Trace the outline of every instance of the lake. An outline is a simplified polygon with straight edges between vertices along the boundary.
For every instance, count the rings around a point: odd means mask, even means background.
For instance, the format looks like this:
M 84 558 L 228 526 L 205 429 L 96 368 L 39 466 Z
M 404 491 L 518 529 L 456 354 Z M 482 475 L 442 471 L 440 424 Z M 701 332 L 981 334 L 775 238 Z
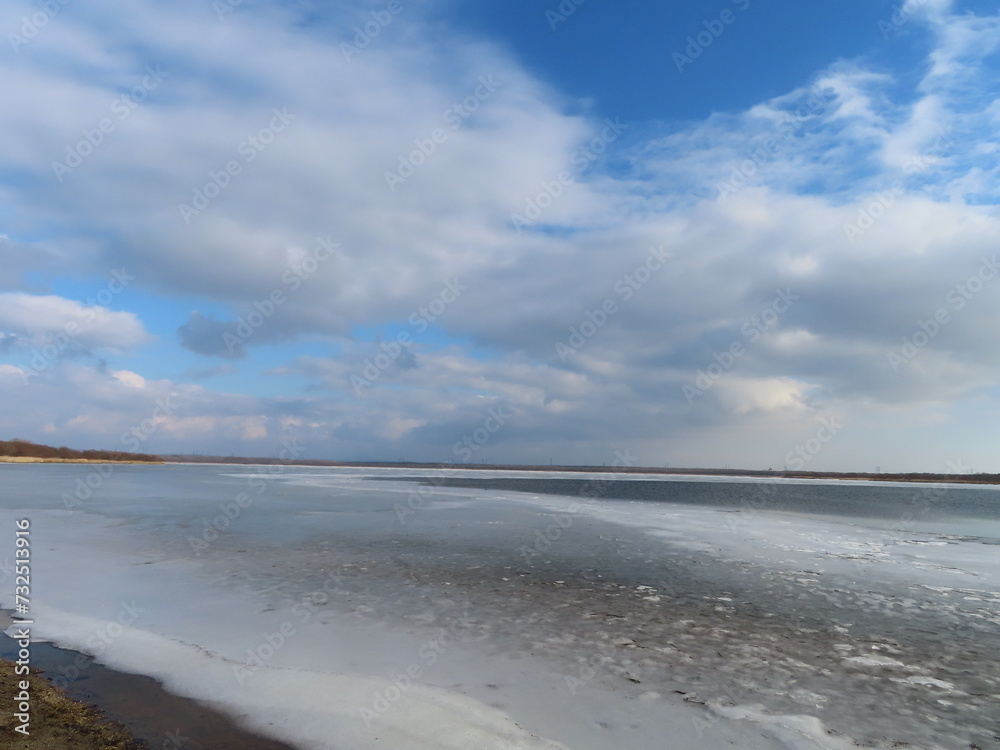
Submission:
M 989 486 L 643 475 L 210 465 L 34 465 L 0 465 L 0 514 L 8 541 L 0 541 L 0 560 L 13 560 L 15 518 L 31 519 L 33 636 L 88 653 L 114 668 L 155 676 L 175 693 L 210 701 L 257 731 L 304 748 L 641 748 L 670 746 L 815 747 L 895 746 L 964 748 L 996 746 L 1000 702 L 1000 490 Z M 0 574 L 0 605 L 11 607 L 14 581 L 6 566 Z

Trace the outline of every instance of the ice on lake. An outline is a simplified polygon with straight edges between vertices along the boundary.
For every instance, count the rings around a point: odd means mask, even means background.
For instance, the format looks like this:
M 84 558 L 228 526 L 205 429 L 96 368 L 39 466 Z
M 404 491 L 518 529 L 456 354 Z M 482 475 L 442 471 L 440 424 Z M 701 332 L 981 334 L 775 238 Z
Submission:
M 64 504 L 92 468 L 71 465 L 0 466 L 0 512 L 8 529 L 19 516 L 32 519 L 35 635 L 90 653 L 111 666 L 156 676 L 175 692 L 213 702 L 255 729 L 305 748 L 536 748 L 760 747 L 983 747 L 996 746 L 1000 709 L 1000 490 L 975 486 L 678 478 L 510 472 L 209 466 L 118 466 L 87 499 Z

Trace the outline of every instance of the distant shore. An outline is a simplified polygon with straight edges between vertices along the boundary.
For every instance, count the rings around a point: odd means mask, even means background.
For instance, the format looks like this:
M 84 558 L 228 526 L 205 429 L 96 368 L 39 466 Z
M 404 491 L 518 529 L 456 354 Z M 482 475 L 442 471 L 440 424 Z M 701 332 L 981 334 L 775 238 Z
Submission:
M 361 461 L 338 461 L 318 459 L 283 460 L 278 458 L 194 455 L 160 455 L 161 460 L 169 464 L 274 465 L 297 467 L 377 469 L 405 469 L 449 471 L 500 471 L 602 473 L 618 475 L 633 475 L 637 474 L 670 476 L 743 477 L 766 479 L 830 479 L 860 481 L 980 484 L 1000 484 L 1000 474 L 990 473 L 963 474 L 925 473 L 916 472 L 900 473 L 778 471 L 771 470 L 645 467 L 639 466 L 623 467 L 568 465 L 467 464 Z
M 146 464 L 161 465 L 165 463 L 164 461 L 116 460 L 110 459 L 57 458 L 24 456 L 0 456 L 0 463 L 65 463 L 88 464 Z
M 1000 485 L 1000 474 L 966 474 L 962 475 L 925 473 L 892 474 L 886 473 L 875 474 L 848 472 L 787 472 L 722 469 L 670 469 L 654 467 L 561 466 L 487 464 L 456 464 L 395 462 L 350 462 L 303 459 L 291 461 L 265 457 L 172 456 L 167 455 L 155 460 L 130 460 L 0 456 L 0 463 L 63 463 L 88 464 L 179 465 L 264 466 L 278 466 L 306 468 L 400 469 L 404 470 L 469 471 L 496 471 L 594 473 L 623 476 L 634 475 L 655 475 L 665 477 L 731 477 L 736 478 L 825 480 Z
M 115 450 L 77 450 L 64 446 L 56 447 L 15 438 L 8 441 L 0 440 L 0 462 L 15 463 L 163 463 L 162 459 L 156 455 Z
M 396 462 L 378 461 L 344 461 L 317 459 L 289 459 L 262 457 L 180 454 L 149 454 L 104 450 L 75 450 L 65 447 L 54 447 L 16 439 L 9 441 L 0 441 L 0 463 L 81 463 L 148 464 L 152 465 L 181 464 L 247 465 L 369 469 L 435 470 L 444 473 L 457 470 L 490 471 L 553 472 L 597 473 L 621 475 L 647 475 L 704 477 L 743 477 L 763 479 L 810 479 L 923 483 L 934 482 L 967 484 L 1000 485 L 1000 473 L 953 474 L 921 472 L 901 472 L 897 473 L 841 472 L 701 468 L 670 467 L 559 465 L 532 465 L 480 463 L 424 463 L 401 460 Z

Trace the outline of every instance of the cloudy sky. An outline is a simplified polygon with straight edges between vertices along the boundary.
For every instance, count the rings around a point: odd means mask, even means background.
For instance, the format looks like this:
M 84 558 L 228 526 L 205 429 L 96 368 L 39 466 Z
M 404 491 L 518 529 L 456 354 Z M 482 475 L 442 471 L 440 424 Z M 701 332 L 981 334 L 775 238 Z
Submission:
M 1000 421 L 1000 166 L 1000 16 L 994 2 L 857 0 L 818 4 L 784 0 L 694 0 L 690 3 L 559 0 L 129 0 L 10 0 L 0 11 L 0 435 L 79 447 L 276 456 L 292 438 L 307 458 L 610 464 L 623 455 L 642 465 L 904 471 L 1000 471 L 997 425 Z

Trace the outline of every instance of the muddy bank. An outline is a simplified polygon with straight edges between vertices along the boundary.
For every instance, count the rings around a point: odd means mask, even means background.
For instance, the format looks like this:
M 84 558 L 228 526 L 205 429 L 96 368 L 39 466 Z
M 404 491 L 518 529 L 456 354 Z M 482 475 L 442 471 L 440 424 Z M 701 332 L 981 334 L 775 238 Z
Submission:
M 245 732 L 229 717 L 202 703 L 168 693 L 156 680 L 145 676 L 123 673 L 104 667 L 82 654 L 43 643 L 31 645 L 31 664 L 43 671 L 41 675 L 32 678 L 32 714 L 29 740 L 14 732 L 14 713 L 8 709 L 16 687 L 12 664 L 0 662 L 0 692 L 4 698 L 0 721 L 4 731 L 0 739 L 0 747 L 41 748 L 83 750 L 184 748 L 188 750 L 294 750 L 292 746 Z M 13 639 L 0 634 L 0 659 L 16 660 L 17 646 Z

